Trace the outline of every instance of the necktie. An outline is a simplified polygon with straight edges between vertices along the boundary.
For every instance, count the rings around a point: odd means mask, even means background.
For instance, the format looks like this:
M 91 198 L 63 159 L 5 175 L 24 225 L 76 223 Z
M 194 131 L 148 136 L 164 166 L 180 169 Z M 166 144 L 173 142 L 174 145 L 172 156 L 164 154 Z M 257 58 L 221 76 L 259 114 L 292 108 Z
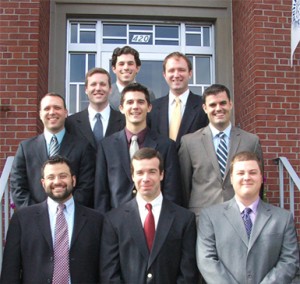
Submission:
M 152 211 L 152 205 L 149 203 L 147 203 L 146 206 L 145 206 L 148 211 L 144 224 L 144 230 L 147 243 L 149 251 L 151 251 L 153 242 L 154 241 L 155 231 L 155 224 L 154 217 Z
M 53 135 L 53 137 L 51 139 L 49 149 L 49 157 L 51 157 L 57 155 L 59 151 L 59 144 L 57 139 L 55 135 Z
M 69 284 L 69 249 L 68 228 L 67 223 L 63 212 L 65 207 L 65 204 L 59 204 L 57 210 L 55 230 L 54 253 L 54 266 L 53 279 L 52 284 Z
M 225 171 L 226 167 L 228 152 L 226 143 L 225 138 L 225 134 L 224 132 L 220 132 L 219 134 L 220 142 L 217 149 L 217 157 L 219 165 L 222 178 L 224 178 Z
M 96 121 L 93 131 L 95 139 L 97 143 L 98 144 L 103 137 L 103 126 L 101 118 L 101 114 L 99 113 L 98 113 L 95 115 Z
M 177 135 L 180 127 L 181 121 L 181 102 L 179 97 L 176 97 L 175 100 L 175 104 L 172 111 L 171 120 L 169 130 L 169 136 L 172 140 L 176 141 Z
M 252 212 L 251 208 L 245 208 L 243 212 L 242 213 L 242 219 L 243 219 L 246 230 L 248 237 L 249 238 L 251 233 L 252 227 L 252 222 L 250 216 L 251 210 Z
M 139 149 L 138 141 L 136 140 L 138 140 L 138 136 L 137 135 L 134 135 L 131 137 L 131 141 L 129 149 L 130 156 L 131 160 L 136 151 L 140 150 Z

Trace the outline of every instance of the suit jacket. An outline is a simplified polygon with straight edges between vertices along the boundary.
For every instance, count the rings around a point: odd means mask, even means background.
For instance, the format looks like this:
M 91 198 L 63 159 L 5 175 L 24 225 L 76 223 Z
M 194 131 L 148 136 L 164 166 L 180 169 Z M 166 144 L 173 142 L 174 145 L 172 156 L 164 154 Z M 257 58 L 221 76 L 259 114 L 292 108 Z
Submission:
M 233 126 L 230 135 L 230 141 L 229 150 L 224 180 L 222 179 L 210 129 L 208 126 L 200 130 L 194 133 L 183 136 L 179 152 L 179 157 L 181 169 L 181 176 L 183 184 L 183 191 L 184 205 L 198 215 L 201 208 L 214 204 L 221 203 L 230 199 L 234 196 L 234 191 L 231 184 L 229 171 L 230 167 L 230 163 L 234 155 L 242 151 L 249 151 L 256 152 L 262 160 L 262 152 L 259 139 L 256 135 L 246 132 Z
M 101 283 L 124 283 L 128 284 L 161 283 L 165 284 L 184 283 L 197 283 L 198 273 L 195 260 L 195 250 L 196 234 L 195 217 L 193 213 L 163 198 L 162 207 L 155 235 L 155 238 L 151 252 L 149 253 L 138 209 L 136 199 L 133 199 L 124 205 L 116 209 L 109 212 L 105 217 L 103 229 L 101 248 L 101 258 L 100 263 Z
M 112 108 L 117 111 L 119 111 L 119 110 L 121 95 L 117 86 L 115 82 L 113 85 L 112 83 L 112 90 L 110 95 L 109 96 L 109 103 Z M 155 95 L 151 89 L 147 88 L 150 96 L 150 101 L 156 100 L 155 99 Z
M 97 147 L 93 132 L 90 126 L 88 108 L 82 111 L 74 114 L 70 116 L 66 119 L 65 126 L 68 132 L 74 135 L 87 139 L 92 146 L 95 151 L 97 151 Z M 125 126 L 125 120 L 124 115 L 119 112 L 114 110 L 111 107 L 111 110 L 107 129 L 105 134 L 105 138 L 106 137 L 118 131 L 122 130 Z
M 0 284 L 14 284 L 21 283 L 25 284 L 40 283 L 52 283 L 54 264 L 53 260 L 54 256 L 53 243 L 50 226 L 47 202 L 45 202 L 21 209 L 14 214 L 11 220 L 7 236 L 7 240 L 4 253 Z M 70 270 L 71 279 L 72 283 L 99 283 L 99 273 L 100 247 L 103 216 L 94 210 L 75 204 L 74 219 L 74 225 L 69 254 Z
M 122 130 L 104 139 L 100 142 L 97 155 L 96 168 L 94 208 L 104 213 L 128 201 L 134 197 L 136 193 L 131 176 L 129 150 L 125 130 Z M 164 161 L 164 178 L 162 185 L 164 189 L 163 192 L 165 198 L 173 201 L 178 204 L 181 204 L 181 187 L 179 163 L 177 153 L 175 148 L 175 144 L 172 140 L 164 138 L 149 129 L 144 142 L 144 147 L 149 147 L 158 150 L 162 156 Z
M 180 145 L 180 141 L 182 136 L 189 133 L 192 133 L 208 124 L 208 119 L 202 107 L 203 103 L 201 97 L 190 92 L 187 101 L 176 141 L 177 150 Z M 148 116 L 148 124 L 151 129 L 157 132 L 165 137 L 169 137 L 169 116 L 168 118 L 169 110 L 169 95 L 156 99 L 152 104 L 152 109 Z
M 20 143 L 14 159 L 10 179 L 10 187 L 13 200 L 17 208 L 39 203 L 45 200 L 47 196 L 41 182 L 41 169 L 43 164 L 48 158 L 46 142 L 43 134 L 42 134 L 32 138 L 25 140 Z M 94 187 L 95 157 L 94 151 L 87 141 L 81 138 L 72 135 L 66 132 L 61 143 L 59 154 L 66 157 L 70 160 L 72 168 L 76 176 L 76 186 L 74 190 L 74 199 L 80 204 L 88 206 L 92 206 L 92 202 Z
M 202 275 L 208 284 L 213 283 L 235 284 L 248 283 L 255 284 L 259 283 L 264 284 L 289 284 L 295 276 L 299 266 L 299 253 L 296 232 L 291 212 L 282 209 L 260 201 L 258 207 L 256 217 L 249 240 L 248 239 L 243 221 L 237 204 L 234 198 L 227 202 L 207 208 L 202 210 L 199 219 L 198 227 L 197 252 L 197 260 L 198 266 Z

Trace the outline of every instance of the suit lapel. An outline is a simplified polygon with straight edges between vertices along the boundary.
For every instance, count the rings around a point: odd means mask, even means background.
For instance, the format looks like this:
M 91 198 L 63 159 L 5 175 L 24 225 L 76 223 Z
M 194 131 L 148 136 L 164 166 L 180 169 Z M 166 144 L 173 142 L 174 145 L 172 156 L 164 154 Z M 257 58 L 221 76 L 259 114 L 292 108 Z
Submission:
M 132 180 L 130 169 L 130 161 L 128 145 L 126 137 L 125 130 L 121 130 L 123 131 L 120 131 L 116 134 L 114 142 L 116 146 L 111 149 L 119 149 L 121 150 L 117 153 L 121 155 L 117 158 L 120 159 L 122 162 L 123 168 L 129 179 Z
M 41 163 L 42 165 L 47 159 L 48 161 L 48 155 L 46 141 L 43 133 L 37 137 L 37 144 L 35 145 L 36 149 L 35 153 L 36 152 Z
M 50 227 L 50 223 L 48 211 L 47 201 L 45 201 L 41 203 L 39 207 L 37 207 L 36 213 L 35 217 L 36 217 L 37 226 L 39 227 L 39 230 L 43 236 L 47 243 L 50 249 L 53 250 L 53 243 L 51 231 Z
M 156 135 L 156 133 L 152 131 L 149 129 L 148 129 L 145 139 L 144 143 L 144 147 L 149 147 L 155 149 L 157 148 Z
M 270 209 L 267 204 L 260 200 L 258 205 L 257 212 L 256 216 L 257 216 L 254 223 L 250 237 L 248 251 L 251 249 L 256 240 L 259 236 L 261 233 L 261 232 L 268 221 L 271 217 L 271 213 Z
M 168 114 L 169 110 L 168 109 L 169 99 L 169 95 L 168 95 L 164 97 L 163 98 L 160 105 L 157 108 L 157 117 L 156 119 L 160 118 L 158 127 L 159 131 L 159 133 L 169 133 L 169 121 Z
M 69 247 L 72 247 L 76 241 L 79 235 L 79 234 L 87 221 L 87 218 L 84 212 L 82 212 L 81 207 L 75 204 L 74 219 L 74 225 L 71 242 L 71 246 Z
M 140 217 L 137 203 L 135 198 L 128 203 L 128 208 L 125 209 L 126 218 L 125 216 L 125 218 L 128 225 L 128 230 L 132 236 L 133 240 L 136 242 L 136 246 L 140 251 L 142 256 L 143 256 L 147 261 L 149 257 L 149 253 L 143 228 Z
M 80 113 L 80 116 L 76 119 L 77 125 L 77 126 L 82 133 L 85 138 L 86 136 L 86 138 L 93 147 L 94 148 L 96 149 L 96 145 L 94 137 L 89 120 L 89 118 L 88 109 L 85 109 L 84 111 Z
M 151 251 L 148 263 L 148 268 L 150 267 L 161 250 L 161 249 L 165 242 L 174 221 L 174 211 L 170 205 L 171 204 L 164 199 L 163 200 L 161 211 L 159 218 L 159 221 L 157 225 L 157 228 L 153 245 L 152 251 Z
M 217 173 L 217 177 L 220 182 L 223 183 L 223 182 L 219 166 L 215 150 L 213 142 L 212 134 L 210 129 L 209 126 L 207 126 L 202 133 L 203 133 L 203 145 L 206 151 L 206 153 L 208 158 L 208 162 L 210 161 L 212 164 L 216 173 Z
M 74 139 L 73 135 L 72 135 L 67 132 L 66 131 L 61 144 L 59 152 L 60 155 L 68 157 L 70 152 L 75 148 L 75 145 L 76 139 Z
M 227 206 L 224 209 L 224 215 L 228 221 L 232 226 L 245 245 L 246 246 L 248 247 L 249 243 L 248 237 L 246 232 L 244 224 L 240 214 L 238 206 L 234 198 L 232 199 L 231 199 Z

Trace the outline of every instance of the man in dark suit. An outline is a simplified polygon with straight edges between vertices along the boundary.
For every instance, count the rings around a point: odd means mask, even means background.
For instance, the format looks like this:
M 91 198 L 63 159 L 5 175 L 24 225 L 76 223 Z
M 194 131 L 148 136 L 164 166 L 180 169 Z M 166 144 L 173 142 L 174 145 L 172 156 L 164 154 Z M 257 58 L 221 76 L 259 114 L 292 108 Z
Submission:
M 198 216 L 201 208 L 208 207 L 209 205 L 221 203 L 230 199 L 234 196 L 234 191 L 230 181 L 229 170 L 231 159 L 237 153 L 243 151 L 251 151 L 256 153 L 262 160 L 262 151 L 259 138 L 255 135 L 233 126 L 230 121 L 232 108 L 233 106 L 228 88 L 223 85 L 215 84 L 206 89 L 203 95 L 203 110 L 207 113 L 210 123 L 209 125 L 191 134 L 188 134 L 182 137 L 180 148 L 178 152 L 182 174 L 184 205 L 194 212 Z M 219 148 L 223 141 L 226 146 L 226 158 L 223 157 L 222 173 L 218 157 Z M 222 140 L 220 137 L 221 132 L 223 136 Z
M 97 139 L 98 135 L 94 136 L 93 130 L 97 131 L 95 127 L 97 119 L 96 116 L 99 112 L 102 125 L 102 133 L 99 133 L 100 137 L 106 137 L 124 128 L 125 124 L 125 117 L 118 111 L 116 111 L 110 107 L 108 100 L 111 90 L 111 79 L 109 74 L 105 69 L 99 68 L 93 68 L 87 72 L 85 80 L 85 91 L 89 101 L 89 106 L 84 110 L 70 116 L 66 119 L 65 126 L 68 132 L 77 136 L 87 139 L 96 152 L 97 150 Z
M 197 253 L 197 262 L 202 275 L 208 284 L 212 283 L 235 284 L 248 283 L 277 284 L 291 284 L 299 268 L 299 252 L 295 227 L 292 213 L 264 202 L 259 197 L 260 189 L 263 181 L 262 170 L 262 163 L 254 152 L 240 152 L 233 158 L 230 168 L 231 181 L 235 192 L 235 197 L 224 203 L 212 206 L 201 210 L 198 226 Z
M 112 108 L 119 112 L 120 101 L 122 92 L 125 87 L 131 83 L 135 82 L 135 78 L 141 67 L 141 61 L 139 57 L 139 52 L 133 48 L 129 46 L 125 46 L 121 48 L 119 47 L 115 48 L 113 52 L 111 61 L 112 69 L 116 76 L 116 83 L 112 83 L 112 91 L 109 97 L 109 102 Z M 153 101 L 155 98 L 154 92 L 149 89 L 148 90 L 150 97 L 150 101 Z
M 81 138 L 72 135 L 67 132 L 64 127 L 65 120 L 67 116 L 67 111 L 64 99 L 60 95 L 53 93 L 48 93 L 41 99 L 40 106 L 40 117 L 44 126 L 44 133 L 35 137 L 21 142 L 16 153 L 13 164 L 10 179 L 10 187 L 13 200 L 17 208 L 39 203 L 45 200 L 47 197 L 40 182 L 40 169 L 43 164 L 51 154 L 52 149 L 55 149 L 57 154 L 63 155 L 69 159 L 77 179 L 77 184 L 74 190 L 74 197 L 77 202 L 83 205 L 92 206 L 92 202 L 94 185 L 95 159 L 94 151 L 87 141 Z M 52 147 L 54 141 L 56 146 Z
M 156 149 L 162 154 L 165 165 L 165 178 L 163 182 L 163 190 L 164 197 L 181 205 L 181 191 L 180 172 L 178 158 L 174 141 L 159 135 L 155 132 L 147 128 L 146 119 L 147 113 L 151 112 L 151 105 L 147 88 L 137 83 L 133 83 L 124 88 L 122 93 L 120 109 L 125 116 L 126 120 L 126 125 L 125 129 L 105 138 L 100 142 L 97 154 L 95 184 L 95 196 L 94 200 L 96 209 L 103 213 L 128 201 L 134 197 L 136 193 L 130 171 L 130 166 L 131 150 L 133 146 L 139 146 L 136 148 L 148 147 Z
M 90 283 L 99 284 L 100 248 L 102 225 L 102 215 L 93 210 L 77 204 L 73 199 L 72 192 L 76 182 L 76 178 L 67 159 L 60 156 L 54 156 L 45 162 L 42 168 L 42 183 L 48 199 L 42 203 L 20 209 L 12 217 L 8 231 L 4 253 L 0 283 L 4 284 L 21 283 L 25 284 L 40 283 L 79 283 L 83 284 Z M 64 208 L 60 217 L 63 221 L 63 227 L 58 217 L 58 207 Z M 64 275 L 66 282 L 59 280 Z M 65 245 L 61 246 L 63 240 Z
M 132 159 L 132 177 L 138 193 L 134 199 L 107 213 L 103 226 L 100 267 L 101 283 L 161 283 L 165 284 L 184 283 L 197 283 L 198 271 L 196 266 L 195 251 L 196 230 L 195 217 L 193 213 L 165 199 L 161 193 L 161 181 L 164 177 L 162 156 L 156 150 L 149 148 L 143 148 L 136 152 Z
M 152 103 L 153 107 L 148 119 L 149 127 L 165 137 L 169 137 L 176 142 L 177 149 L 179 148 L 181 137 L 188 133 L 192 133 L 208 124 L 207 117 L 202 108 L 202 100 L 200 96 L 194 94 L 189 90 L 188 83 L 192 75 L 192 65 L 188 58 L 184 54 L 177 52 L 173 52 L 164 59 L 163 66 L 163 74 L 166 81 L 169 86 L 170 90 L 168 95 L 157 99 Z M 179 121 L 175 121 L 175 111 L 177 105 L 180 113 Z

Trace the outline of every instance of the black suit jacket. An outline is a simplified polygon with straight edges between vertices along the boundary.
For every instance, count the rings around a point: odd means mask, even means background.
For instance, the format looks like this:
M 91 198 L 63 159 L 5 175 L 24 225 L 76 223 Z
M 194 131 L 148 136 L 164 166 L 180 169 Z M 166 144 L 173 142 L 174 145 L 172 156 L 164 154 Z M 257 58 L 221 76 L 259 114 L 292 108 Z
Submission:
M 134 197 L 136 193 L 131 176 L 129 150 L 125 130 L 122 130 L 104 139 L 100 142 L 97 154 L 96 166 L 94 207 L 102 213 L 104 213 L 128 201 Z M 149 147 L 158 150 L 162 156 L 164 161 L 164 179 L 162 183 L 164 189 L 163 191 L 164 197 L 178 204 L 181 204 L 182 195 L 181 190 L 181 184 L 179 162 L 174 141 L 157 134 L 149 129 L 144 142 L 144 147 Z
M 0 284 L 14 284 L 21 283 L 25 284 L 42 283 L 51 283 L 53 274 L 54 264 L 53 259 L 54 255 L 47 202 L 45 202 L 24 208 L 16 212 L 13 216 L 11 220 L 7 236 L 7 240 L 4 253 Z M 100 247 L 103 216 L 94 210 L 75 204 L 74 219 L 74 225 L 70 248 L 70 272 L 72 283 L 99 283 L 99 271 Z
M 68 132 L 74 135 L 87 139 L 94 149 L 97 152 L 97 147 L 93 132 L 90 125 L 88 109 L 84 109 L 86 110 L 81 111 L 70 116 L 66 118 L 65 126 Z M 110 108 L 111 110 L 107 129 L 105 135 L 105 137 L 109 136 L 114 133 L 121 130 L 125 127 L 125 119 L 123 114 Z
M 201 97 L 190 92 L 187 101 L 185 109 L 176 141 L 176 145 L 177 149 L 179 149 L 181 137 L 186 134 L 195 132 L 197 130 L 208 125 L 208 119 L 202 107 L 203 102 Z M 169 120 L 168 116 L 169 110 L 169 95 L 159 98 L 152 102 L 152 109 L 148 116 L 148 124 L 150 128 L 165 137 L 169 137 Z
M 43 164 L 48 158 L 46 142 L 44 134 L 25 140 L 20 143 L 14 159 L 10 179 L 10 187 L 13 200 L 17 208 L 39 203 L 45 200 L 47 196 L 41 183 L 41 168 Z M 91 146 L 88 142 L 81 138 L 72 135 L 66 132 L 61 143 L 59 154 L 66 157 L 70 160 L 72 169 L 76 176 L 76 186 L 74 190 L 74 199 L 80 204 L 88 206 L 92 206 L 92 201 L 94 188 L 95 154 Z
M 195 217 L 193 213 L 169 201 L 164 198 L 151 253 L 149 253 L 138 209 L 136 198 L 118 208 L 107 213 L 104 220 L 101 244 L 101 258 L 100 262 L 101 272 L 101 283 L 119 283 L 142 284 L 146 283 L 171 284 L 179 283 L 192 284 L 198 283 L 197 279 L 199 274 L 196 264 L 195 250 L 196 238 L 196 230 Z

